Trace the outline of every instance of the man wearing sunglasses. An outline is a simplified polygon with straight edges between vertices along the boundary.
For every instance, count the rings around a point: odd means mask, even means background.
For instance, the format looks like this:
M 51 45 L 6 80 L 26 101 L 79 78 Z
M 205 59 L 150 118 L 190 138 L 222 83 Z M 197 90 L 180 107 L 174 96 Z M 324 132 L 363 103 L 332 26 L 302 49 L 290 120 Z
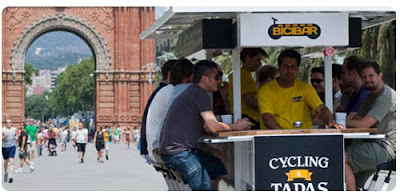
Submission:
M 311 77 L 310 82 L 311 80 L 311 84 L 315 89 L 318 95 L 323 103 L 325 100 L 325 84 L 324 75 L 324 71 L 323 67 L 315 67 L 311 69 Z
M 160 137 L 160 149 L 161 157 L 166 166 L 173 168 L 180 172 L 183 178 L 188 184 L 192 190 L 216 190 L 220 176 L 228 174 L 222 162 L 223 154 L 218 150 L 212 149 L 205 144 L 199 144 L 198 139 L 208 133 L 215 133 L 221 131 L 243 130 L 250 129 L 251 124 L 248 119 L 239 119 L 235 124 L 227 124 L 218 122 L 213 112 L 211 101 L 208 93 L 217 91 L 221 81 L 221 77 L 218 72 L 218 65 L 212 61 L 203 60 L 195 64 L 193 72 L 193 85 L 190 86 L 177 97 L 175 98 L 170 107 L 165 118 Z
M 324 67 L 315 67 L 311 69 L 311 77 L 310 82 L 318 94 L 321 100 L 325 103 L 325 84 Z M 333 112 L 335 113 L 337 108 L 340 106 L 340 103 L 342 95 L 340 88 L 340 83 L 341 65 L 337 64 L 332 64 L 332 87 L 334 96 L 333 97 Z M 322 125 L 319 127 L 323 128 L 323 124 L 321 120 L 319 118 L 313 117 L 313 126 L 316 125 Z
M 314 88 L 307 83 L 300 81 L 297 76 L 301 60 L 301 57 L 299 53 L 293 50 L 285 50 L 278 56 L 278 70 L 280 74 L 280 77 L 266 84 L 262 87 L 260 89 L 257 96 L 261 115 L 264 123 L 268 129 L 294 129 L 293 122 L 298 121 L 302 122 L 302 128 L 307 129 L 311 129 L 312 127 L 311 111 L 317 115 L 330 128 L 344 128 L 344 127 L 334 122 L 332 114 L 329 110 L 323 103 L 316 92 Z

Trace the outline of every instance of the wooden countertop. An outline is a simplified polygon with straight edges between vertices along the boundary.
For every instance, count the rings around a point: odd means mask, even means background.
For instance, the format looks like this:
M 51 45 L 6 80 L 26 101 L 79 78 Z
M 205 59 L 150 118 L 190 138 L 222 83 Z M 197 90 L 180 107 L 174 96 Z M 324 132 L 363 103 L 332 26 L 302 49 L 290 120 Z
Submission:
M 329 133 L 376 133 L 378 129 L 374 128 L 352 128 L 348 129 L 283 129 L 267 130 L 269 129 L 263 130 L 255 130 L 233 131 L 228 131 L 220 132 L 216 133 L 217 138 L 218 137 L 241 136 L 263 135 L 285 134 L 308 134 Z

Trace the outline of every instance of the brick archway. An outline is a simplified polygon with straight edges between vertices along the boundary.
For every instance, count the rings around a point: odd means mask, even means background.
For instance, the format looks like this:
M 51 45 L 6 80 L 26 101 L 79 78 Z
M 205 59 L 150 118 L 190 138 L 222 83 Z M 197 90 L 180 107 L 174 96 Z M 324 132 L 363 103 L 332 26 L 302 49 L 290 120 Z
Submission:
M 8 7 L 3 10 L 2 25 L 2 57 L 2 119 L 9 117 L 16 123 L 22 124 L 24 117 L 24 63 L 24 58 L 29 47 L 36 38 L 48 32 L 59 30 L 71 32 L 81 37 L 89 45 L 94 55 L 96 66 L 96 124 L 102 126 L 106 125 L 113 126 L 140 126 L 141 115 L 148 98 L 154 87 L 154 71 L 150 80 L 148 70 L 142 70 L 142 67 L 149 63 L 155 63 L 155 48 L 154 41 L 148 40 L 139 40 L 140 33 L 154 22 L 154 8 L 148 7 L 141 8 L 137 7 L 102 8 L 80 7 Z
M 95 58 L 96 64 L 96 70 L 108 70 L 111 64 L 109 52 L 103 38 L 101 36 L 94 28 L 81 19 L 71 16 L 67 16 L 62 13 L 58 13 L 58 14 L 41 19 L 32 24 L 23 32 L 16 42 L 15 46 L 12 50 L 11 61 L 12 70 L 24 70 L 24 59 L 27 51 L 29 47 L 36 38 L 48 32 L 53 31 L 59 30 L 64 31 L 69 31 L 75 34 L 84 39 L 92 49 Z

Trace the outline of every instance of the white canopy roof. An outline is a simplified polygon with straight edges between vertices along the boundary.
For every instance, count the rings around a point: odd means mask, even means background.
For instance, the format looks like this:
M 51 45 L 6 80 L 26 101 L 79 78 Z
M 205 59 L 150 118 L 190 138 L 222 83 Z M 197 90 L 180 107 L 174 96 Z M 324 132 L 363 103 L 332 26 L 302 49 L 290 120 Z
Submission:
M 143 39 L 169 39 L 178 38 L 177 30 L 183 29 L 183 30 L 188 28 L 196 22 L 202 19 L 231 19 L 236 18 L 236 15 L 242 13 L 348 13 L 350 17 L 360 17 L 362 20 L 362 29 L 381 24 L 395 19 L 396 17 L 394 8 L 388 7 L 382 7 L 376 6 L 378 7 L 172 7 L 167 11 L 147 29 L 141 33 L 140 38 Z

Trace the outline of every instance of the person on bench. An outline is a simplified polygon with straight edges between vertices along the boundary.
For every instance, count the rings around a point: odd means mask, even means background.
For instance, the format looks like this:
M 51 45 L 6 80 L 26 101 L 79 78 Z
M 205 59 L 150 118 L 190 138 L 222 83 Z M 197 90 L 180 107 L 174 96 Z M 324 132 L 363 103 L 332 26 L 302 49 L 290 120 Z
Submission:
M 224 155 L 218 150 L 204 147 L 198 141 L 199 138 L 207 133 L 215 133 L 219 131 L 244 130 L 250 129 L 252 123 L 247 119 L 240 119 L 234 124 L 227 124 L 218 122 L 213 112 L 212 105 L 208 94 L 217 90 L 221 81 L 221 77 L 216 63 L 210 61 L 202 60 L 195 65 L 193 73 L 193 80 L 194 84 L 190 86 L 175 99 L 172 103 L 165 118 L 160 137 L 160 149 L 161 157 L 167 167 L 173 168 L 181 174 L 192 190 L 216 190 L 218 186 L 219 177 L 227 174 L 225 167 L 220 159 Z
M 359 71 L 363 84 L 369 93 L 362 104 L 356 115 L 346 119 L 346 127 L 359 128 L 377 128 L 377 134 L 385 134 L 389 137 L 386 139 L 360 140 L 353 140 L 350 146 L 346 147 L 346 155 L 345 174 L 347 190 L 356 190 L 355 174 L 360 174 L 368 171 L 370 176 L 375 170 L 378 164 L 380 164 L 395 159 L 396 153 L 396 92 L 382 81 L 383 76 L 379 65 L 373 61 L 369 61 L 364 63 Z M 361 188 L 366 179 L 367 178 L 357 177 L 357 185 Z

